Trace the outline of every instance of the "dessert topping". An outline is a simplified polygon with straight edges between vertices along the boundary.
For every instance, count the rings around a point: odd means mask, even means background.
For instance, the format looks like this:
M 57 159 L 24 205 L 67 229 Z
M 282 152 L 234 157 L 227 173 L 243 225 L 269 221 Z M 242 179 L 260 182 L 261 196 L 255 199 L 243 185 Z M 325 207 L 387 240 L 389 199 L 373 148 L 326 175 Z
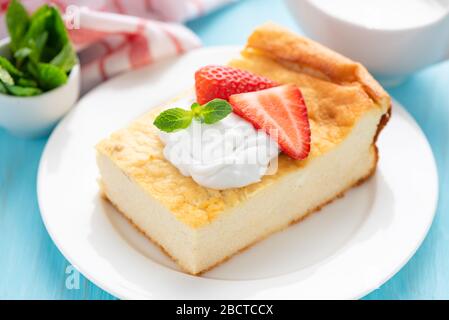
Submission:
M 227 101 L 220 99 L 215 99 L 202 106 L 196 102 L 191 105 L 190 110 L 181 108 L 174 108 L 168 109 L 159 114 L 153 124 L 162 131 L 167 132 L 173 132 L 181 129 L 185 129 L 189 127 L 193 119 L 206 124 L 213 124 L 223 119 L 232 112 L 232 107 Z
M 206 103 L 216 98 L 227 100 L 233 94 L 249 92 L 266 89 L 277 85 L 274 81 L 258 75 L 239 69 L 227 66 L 211 65 L 200 68 L 195 74 L 195 81 L 197 100 L 200 104 Z
M 234 112 L 253 124 L 255 128 L 263 130 L 277 142 L 281 150 L 293 159 L 303 159 L 307 157 L 310 151 L 311 134 L 306 105 L 300 90 L 294 84 L 289 84 L 254 92 L 238 94 L 230 96 L 229 100 L 233 108 Z
M 160 131 L 159 136 L 164 145 L 163 156 L 184 175 L 189 176 L 198 184 L 205 187 L 221 190 L 246 186 L 261 180 L 264 175 L 275 173 L 279 151 L 277 143 L 261 130 L 256 130 L 253 125 L 235 114 L 231 113 L 220 121 L 207 125 L 205 119 L 203 122 L 190 120 L 191 124 L 184 130 L 178 130 L 174 132 Z M 186 99 L 181 99 L 177 103 L 181 110 L 190 111 L 193 97 Z M 184 127 L 190 117 L 188 116 L 187 121 L 183 122 Z

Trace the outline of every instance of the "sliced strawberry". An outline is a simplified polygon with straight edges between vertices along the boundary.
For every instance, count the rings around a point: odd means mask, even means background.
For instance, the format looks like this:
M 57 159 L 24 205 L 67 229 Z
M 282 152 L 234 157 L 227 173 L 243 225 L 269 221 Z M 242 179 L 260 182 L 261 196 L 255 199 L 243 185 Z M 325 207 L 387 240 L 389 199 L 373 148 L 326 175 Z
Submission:
M 228 100 L 229 96 L 233 94 L 256 91 L 270 88 L 277 85 L 274 81 L 261 76 L 256 75 L 246 71 L 227 66 L 209 65 L 198 70 L 195 74 L 195 84 L 198 104 L 204 104 L 216 98 Z
M 282 151 L 294 159 L 303 159 L 307 157 L 310 151 L 311 134 L 306 105 L 300 90 L 295 85 L 289 84 L 254 92 L 232 95 L 229 99 L 235 113 L 253 124 L 256 128 L 264 130 L 268 134 L 277 141 L 279 146 Z

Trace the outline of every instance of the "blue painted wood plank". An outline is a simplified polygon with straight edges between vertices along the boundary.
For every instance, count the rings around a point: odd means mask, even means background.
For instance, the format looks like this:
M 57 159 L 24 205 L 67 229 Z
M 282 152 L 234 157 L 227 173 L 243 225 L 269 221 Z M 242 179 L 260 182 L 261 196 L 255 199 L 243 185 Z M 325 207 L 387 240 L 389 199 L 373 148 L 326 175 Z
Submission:
M 68 263 L 54 245 L 44 227 L 38 209 L 36 195 L 36 174 L 39 161 L 46 139 L 36 140 L 26 140 L 13 137 L 0 128 L 0 298 L 21 299 L 114 299 L 114 297 L 103 291 L 81 276 L 79 289 L 69 290 L 66 286 Z M 431 144 L 437 160 L 440 180 L 440 198 L 437 216 L 429 234 L 424 243 L 417 253 L 403 269 L 382 287 L 366 297 L 366 299 L 418 299 L 449 298 L 449 227 L 449 92 L 447 88 L 449 81 L 449 62 L 435 66 L 417 74 L 401 87 L 391 90 L 391 94 L 407 107 L 423 129 Z M 243 44 L 247 36 L 254 27 L 269 20 L 285 25 L 300 32 L 281 0 L 245 0 L 187 24 L 198 34 L 206 45 Z
M 0 278 L 0 298 L 11 299 L 93 299 L 100 298 L 111 299 L 111 296 L 91 284 L 81 276 L 79 290 L 68 290 L 65 286 L 66 276 L 65 269 L 69 264 L 54 245 L 45 229 L 39 213 L 36 196 L 36 174 L 39 161 L 46 139 L 36 140 L 27 140 L 16 138 L 7 134 L 4 130 L 0 130 Z

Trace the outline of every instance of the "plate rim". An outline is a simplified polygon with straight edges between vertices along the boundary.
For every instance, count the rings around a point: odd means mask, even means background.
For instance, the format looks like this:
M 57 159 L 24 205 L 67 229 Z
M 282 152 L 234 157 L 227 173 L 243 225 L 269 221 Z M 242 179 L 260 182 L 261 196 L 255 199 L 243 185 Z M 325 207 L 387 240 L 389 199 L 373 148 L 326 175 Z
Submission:
M 56 235 L 55 231 L 51 229 L 47 220 L 48 216 L 43 212 L 42 195 L 43 189 L 42 185 L 44 177 L 44 173 L 43 164 L 48 155 L 50 149 L 51 143 L 58 133 L 68 120 L 69 116 L 75 112 L 77 106 L 86 99 L 107 87 L 112 82 L 120 82 L 122 78 L 129 76 L 129 73 L 126 73 L 110 79 L 101 84 L 82 97 L 65 117 L 61 120 L 53 131 L 46 144 L 39 163 L 37 178 L 37 195 L 40 214 L 45 227 L 53 242 L 64 257 L 71 264 L 90 281 L 97 286 L 114 296 L 121 299 L 130 299 L 130 297 L 135 296 L 134 291 L 121 287 L 131 295 L 128 295 L 119 291 L 112 285 L 94 278 L 82 266 L 77 264 L 72 256 L 64 247 Z M 410 251 L 406 258 L 391 271 L 382 278 L 381 285 L 385 283 L 401 270 L 410 260 L 421 246 L 427 235 L 433 223 L 438 206 L 439 194 L 439 177 L 435 157 L 430 144 L 426 136 L 416 121 L 402 105 L 402 104 L 394 100 L 393 106 L 401 111 L 400 112 L 412 122 L 415 128 L 424 139 L 428 150 L 432 159 L 432 170 L 435 177 L 435 193 L 433 197 L 432 215 L 427 224 L 414 249 Z M 240 52 L 241 46 L 217 46 L 198 48 L 185 54 L 192 55 L 205 51 L 226 50 L 232 51 L 239 50 Z M 377 288 L 368 288 L 364 291 L 350 299 L 357 299 L 363 297 Z M 154 66 L 149 66 L 150 71 Z M 216 280 L 219 281 L 228 281 L 226 280 Z M 216 279 L 207 279 L 211 281 Z

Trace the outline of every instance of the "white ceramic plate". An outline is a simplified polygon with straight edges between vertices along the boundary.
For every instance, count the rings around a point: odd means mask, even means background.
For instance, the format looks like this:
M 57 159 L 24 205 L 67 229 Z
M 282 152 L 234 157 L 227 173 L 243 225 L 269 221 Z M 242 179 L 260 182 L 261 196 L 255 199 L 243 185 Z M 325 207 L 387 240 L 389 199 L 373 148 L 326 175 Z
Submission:
M 226 62 L 239 53 L 236 47 L 216 47 L 200 49 L 162 64 L 128 73 L 102 85 L 83 98 L 78 105 L 58 126 L 49 140 L 41 160 L 38 177 L 38 196 L 43 220 L 53 240 L 68 260 L 90 280 L 105 290 L 120 298 L 177 299 L 265 299 L 358 298 L 377 288 L 398 271 L 412 256 L 423 240 L 432 222 L 437 202 L 438 186 L 436 167 L 430 147 L 419 127 L 399 104 L 395 103 L 392 120 L 382 133 L 379 140 L 380 160 L 377 174 L 365 184 L 348 192 L 344 198 L 333 203 L 304 221 L 270 237 L 199 278 L 180 272 L 174 263 L 135 230 L 106 202 L 100 198 L 96 180 L 99 174 L 96 167 L 94 146 L 97 142 L 136 117 L 193 85 L 193 71 L 206 64 Z

